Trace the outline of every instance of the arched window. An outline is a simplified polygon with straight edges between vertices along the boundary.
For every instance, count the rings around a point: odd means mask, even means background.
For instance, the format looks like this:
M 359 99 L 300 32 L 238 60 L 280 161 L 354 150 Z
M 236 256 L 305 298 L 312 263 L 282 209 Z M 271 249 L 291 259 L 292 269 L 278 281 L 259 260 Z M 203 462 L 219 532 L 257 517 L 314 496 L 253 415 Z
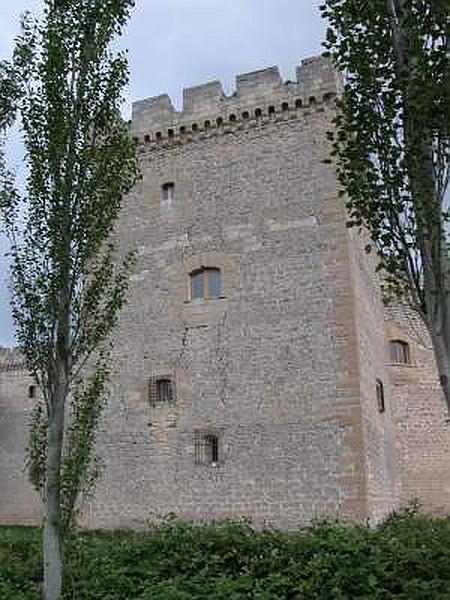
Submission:
M 198 298 L 209 299 L 218 298 L 221 293 L 221 274 L 219 268 L 207 267 L 202 267 L 194 271 L 190 275 L 190 296 L 191 300 L 198 299 Z
M 390 359 L 391 363 L 398 364 L 410 364 L 410 356 L 409 347 L 408 343 L 401 340 L 392 340 L 390 343 Z
M 378 410 L 381 413 L 385 411 L 385 403 L 384 392 L 384 388 L 383 384 L 381 380 L 377 379 L 376 382 L 376 395 Z

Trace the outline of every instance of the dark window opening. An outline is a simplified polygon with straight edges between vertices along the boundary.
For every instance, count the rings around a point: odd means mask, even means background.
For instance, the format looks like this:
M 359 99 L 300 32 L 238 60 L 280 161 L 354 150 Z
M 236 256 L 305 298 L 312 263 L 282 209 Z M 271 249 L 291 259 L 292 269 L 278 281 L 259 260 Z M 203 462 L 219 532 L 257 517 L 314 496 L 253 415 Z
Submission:
M 149 403 L 153 406 L 157 404 L 168 403 L 173 403 L 175 400 L 174 386 L 172 380 L 168 377 L 162 377 L 158 378 L 152 377 L 149 381 Z
M 197 123 L 193 123 L 192 126 L 192 131 L 194 132 L 198 131 L 198 125 Z
M 268 114 L 270 115 L 275 113 L 275 107 L 273 106 L 269 106 L 268 109 Z
M 262 115 L 262 110 L 260 108 L 256 108 L 255 111 L 255 117 L 260 118 Z
M 302 106 L 302 100 L 300 99 L 296 99 L 295 104 L 296 108 L 301 108 Z
M 236 120 L 236 115 L 234 114 L 230 114 L 229 118 L 230 122 L 235 122 Z
M 409 347 L 408 343 L 400 340 L 392 340 L 390 343 L 390 357 L 391 363 L 398 364 L 410 364 L 410 356 Z
M 169 128 L 167 132 L 168 133 L 168 137 L 170 138 L 174 137 L 174 130 L 170 128 Z
M 248 111 L 244 111 L 242 114 L 242 118 L 245 120 L 249 119 L 250 116 Z
M 310 98 L 309 96 L 309 105 L 314 105 L 316 104 L 316 100 L 315 96 L 311 96 Z
M 210 129 L 211 125 L 211 124 L 210 120 L 206 120 L 204 123 L 204 128 L 206 129 Z
M 218 298 L 221 293 L 221 278 L 220 269 L 209 267 L 203 267 L 194 271 L 190 275 L 190 294 L 191 300 L 198 299 L 198 298 L 209 299 Z
M 30 385 L 28 389 L 28 396 L 31 400 L 32 399 L 36 397 L 36 386 L 34 385 Z
M 382 381 L 378 379 L 376 382 L 376 395 L 378 411 L 382 414 L 385 410 L 385 406 L 384 387 Z
M 162 189 L 163 201 L 167 202 L 171 202 L 174 198 L 174 183 L 172 182 L 166 182 L 166 183 L 162 185 Z
M 160 132 L 156 132 L 155 136 L 157 141 L 160 141 L 162 138 L 162 133 Z
M 194 446 L 195 464 L 214 465 L 219 462 L 219 437 L 215 434 L 200 432 L 196 432 Z
M 284 112 L 289 110 L 289 104 L 287 102 L 283 102 L 282 105 L 282 111 Z
M 186 126 L 180 126 L 179 130 L 182 135 L 186 133 Z
M 218 117 L 216 120 L 216 123 L 218 127 L 222 126 L 223 122 L 223 118 L 222 117 Z
M 144 142 L 147 143 L 145 144 L 150 143 L 150 135 L 146 134 L 145 136 L 144 134 Z

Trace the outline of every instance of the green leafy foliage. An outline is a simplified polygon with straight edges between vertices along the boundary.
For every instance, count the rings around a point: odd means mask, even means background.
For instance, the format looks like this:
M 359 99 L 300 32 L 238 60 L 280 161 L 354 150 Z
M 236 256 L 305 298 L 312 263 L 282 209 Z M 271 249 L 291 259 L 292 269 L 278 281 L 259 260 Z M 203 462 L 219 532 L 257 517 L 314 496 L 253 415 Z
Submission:
M 12 306 L 17 338 L 29 369 L 42 391 L 43 401 L 36 408 L 31 420 L 28 459 L 31 481 L 45 498 L 49 441 L 48 432 L 58 413 L 69 417 L 69 425 L 59 438 L 61 459 L 55 469 L 62 483 L 52 483 L 51 489 L 59 488 L 63 518 L 61 533 L 73 521 L 77 496 L 91 488 L 98 465 L 93 453 L 97 422 L 106 398 L 110 336 L 126 296 L 129 272 L 133 262 L 133 254 L 117 257 L 112 239 L 123 196 L 129 191 L 139 176 L 135 147 L 119 111 L 123 89 L 129 79 L 125 53 L 114 54 L 108 49 L 114 37 L 120 34 L 134 4 L 133 0 L 61 2 L 46 0 L 42 20 L 35 20 L 27 13 L 22 20 L 22 32 L 16 43 L 12 63 L 0 62 L 0 217 L 10 241 Z M 8 127 L 18 118 L 26 153 L 27 176 L 24 194 L 19 194 L 5 163 L 1 147 Z M 71 397 L 71 411 L 64 407 Z
M 390 518 L 377 528 L 344 526 L 337 523 L 320 522 L 309 528 L 290 533 L 269 530 L 256 532 L 246 523 L 225 523 L 208 526 L 196 526 L 175 521 L 146 533 L 119 532 L 113 533 L 81 533 L 70 538 L 67 548 L 67 571 L 64 598 L 87 600 L 374 600 L 400 599 L 405 600 L 443 600 L 450 597 L 450 518 L 435 519 L 406 511 Z M 0 598 L 38 600 L 41 574 L 37 529 L 3 528 L 0 532 Z
M 326 0 L 320 9 L 329 26 L 325 44 L 327 52 L 344 76 L 344 92 L 339 102 L 334 131 L 329 133 L 340 183 L 345 191 L 349 217 L 348 226 L 367 227 L 377 251 L 386 300 L 401 298 L 419 312 L 430 332 L 443 391 L 450 411 L 450 220 L 448 188 L 450 172 L 450 14 L 448 0 Z
M 134 4 L 134 0 L 43 0 L 43 17 L 35 20 L 28 13 L 23 17 L 21 35 L 17 38 L 12 62 L 0 62 L 0 218 L 10 242 L 12 308 L 16 337 L 29 371 L 41 389 L 43 400 L 32 417 L 28 458 L 31 480 L 43 497 L 45 507 L 44 548 L 44 597 L 48 600 L 59 600 L 62 579 L 64 538 L 75 517 L 79 495 L 91 493 L 99 465 L 94 453 L 96 427 L 107 396 L 108 360 L 112 332 L 126 297 L 129 271 L 133 263 L 133 253 L 117 252 L 114 243 L 114 228 L 124 195 L 130 191 L 139 176 L 135 144 L 120 113 L 123 89 L 128 80 L 128 66 L 125 54 L 111 52 L 112 41 L 120 34 Z M 17 120 L 25 149 L 24 163 L 27 171 L 24 193 L 17 192 L 13 177 L 4 160 L 3 146 L 8 128 Z

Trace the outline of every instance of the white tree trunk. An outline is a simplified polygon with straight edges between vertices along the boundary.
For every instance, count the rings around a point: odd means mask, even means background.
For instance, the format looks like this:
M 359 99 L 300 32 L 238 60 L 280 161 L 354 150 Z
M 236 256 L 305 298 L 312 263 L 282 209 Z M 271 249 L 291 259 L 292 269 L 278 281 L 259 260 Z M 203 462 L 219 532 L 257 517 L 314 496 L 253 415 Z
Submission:
M 64 432 L 64 412 L 66 388 L 65 383 L 60 381 L 55 394 L 53 407 L 49 416 L 48 433 L 48 448 L 46 481 L 45 518 L 43 540 L 44 570 L 44 600 L 59 600 L 61 596 L 63 565 L 63 551 L 60 527 L 61 522 L 60 513 L 60 471 Z

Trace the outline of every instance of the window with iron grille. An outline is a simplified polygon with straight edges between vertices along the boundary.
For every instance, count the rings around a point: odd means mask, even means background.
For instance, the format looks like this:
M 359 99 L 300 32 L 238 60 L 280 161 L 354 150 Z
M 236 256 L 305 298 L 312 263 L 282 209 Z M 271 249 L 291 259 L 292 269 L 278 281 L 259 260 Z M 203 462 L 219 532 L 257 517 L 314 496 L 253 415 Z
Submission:
M 216 434 L 201 432 L 196 432 L 194 441 L 195 461 L 196 464 L 213 465 L 217 464 L 219 460 L 219 439 Z
M 385 405 L 384 388 L 383 384 L 381 380 L 377 379 L 376 384 L 376 394 L 378 410 L 382 414 L 385 410 Z
M 149 404 L 154 405 L 164 403 L 171 403 L 175 402 L 174 385 L 172 381 L 169 377 L 151 377 L 149 381 Z
M 408 343 L 401 340 L 392 340 L 390 343 L 390 357 L 391 363 L 400 364 L 410 364 L 410 358 L 409 347 Z

